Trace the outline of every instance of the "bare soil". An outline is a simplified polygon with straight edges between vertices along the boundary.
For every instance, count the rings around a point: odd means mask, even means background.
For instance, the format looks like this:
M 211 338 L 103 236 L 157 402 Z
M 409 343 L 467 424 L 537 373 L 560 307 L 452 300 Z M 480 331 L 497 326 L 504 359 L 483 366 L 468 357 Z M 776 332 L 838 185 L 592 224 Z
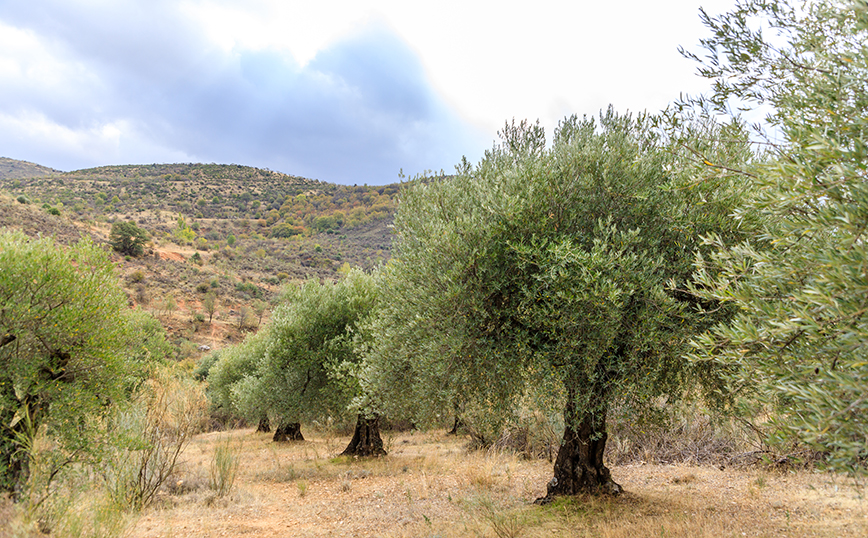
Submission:
M 850 537 L 868 536 L 868 504 L 862 491 L 842 476 L 803 471 L 773 471 L 760 467 L 730 468 L 678 465 L 633 465 L 612 467 L 612 475 L 627 492 L 617 498 L 571 497 L 541 508 L 531 502 L 544 494 L 553 466 L 545 460 L 524 461 L 508 453 L 490 453 L 466 450 L 467 439 L 438 433 L 385 433 L 387 457 L 367 460 L 336 457 L 350 439 L 303 429 L 307 441 L 276 444 L 269 436 L 249 429 L 201 434 L 186 449 L 181 470 L 157 503 L 143 513 L 129 534 L 132 538 L 205 537 L 420 537 L 487 537 L 590 536 L 639 538 L 647 536 L 715 537 L 724 536 Z M 229 440 L 241 463 L 232 493 L 219 499 L 207 485 L 216 446 Z

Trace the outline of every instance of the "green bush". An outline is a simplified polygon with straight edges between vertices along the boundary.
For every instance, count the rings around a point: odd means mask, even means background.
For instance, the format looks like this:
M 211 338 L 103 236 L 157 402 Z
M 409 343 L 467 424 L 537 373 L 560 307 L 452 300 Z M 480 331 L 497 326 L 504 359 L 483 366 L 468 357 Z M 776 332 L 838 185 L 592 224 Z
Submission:
M 238 282 L 235 287 L 237 292 L 244 294 L 252 298 L 260 298 L 262 295 L 262 290 L 254 284 L 249 282 L 245 283 L 243 282 Z
M 276 225 L 271 229 L 270 236 L 276 238 L 286 238 L 301 234 L 303 231 L 303 227 L 294 226 L 286 223 L 282 223 Z M 227 242 L 228 244 L 228 237 Z
M 19 232 L 0 233 L 0 425 L 0 491 L 20 491 L 28 478 L 32 444 L 40 431 L 47 431 L 54 448 L 52 453 L 67 456 L 57 460 L 58 469 L 77 458 L 85 458 L 101 445 L 107 434 L 100 419 L 110 412 L 113 402 L 123 401 L 131 383 L 136 382 L 137 362 L 146 355 L 140 329 L 144 326 L 134 320 L 126 306 L 127 300 L 114 274 L 114 268 L 105 252 L 86 239 L 67 249 L 57 246 L 51 238 L 31 240 Z
M 144 245 L 148 239 L 148 235 L 146 231 L 139 227 L 133 222 L 115 221 L 112 226 L 109 238 L 110 243 L 115 251 L 128 255 L 137 257 L 144 255 Z

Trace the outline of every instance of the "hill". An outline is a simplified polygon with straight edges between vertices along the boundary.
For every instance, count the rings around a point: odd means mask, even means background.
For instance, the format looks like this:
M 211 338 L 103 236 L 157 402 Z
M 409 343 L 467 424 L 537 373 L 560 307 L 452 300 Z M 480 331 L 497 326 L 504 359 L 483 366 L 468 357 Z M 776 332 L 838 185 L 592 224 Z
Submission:
M 151 236 L 142 258 L 112 254 L 131 305 L 142 306 L 161 320 L 177 344 L 179 359 L 195 358 L 201 345 L 217 348 L 242 338 L 244 332 L 255 330 L 268 316 L 269 302 L 276 298 L 282 285 L 310 278 L 335 279 L 350 265 L 369 269 L 389 259 L 391 240 L 390 228 L 400 185 L 370 187 L 337 185 L 252 167 L 209 164 L 156 164 L 109 166 L 69 172 L 54 172 L 26 177 L 0 177 L 0 222 L 0 226 L 22 230 L 29 235 L 51 235 L 66 244 L 87 236 L 106 245 L 113 222 L 133 221 Z M 212 319 L 203 301 L 209 292 L 217 296 L 217 309 Z M 50 169 L 33 165 L 40 173 Z
M 38 177 L 61 173 L 60 171 L 25 161 L 16 160 L 4 157 L 0 157 L 0 179 L 12 179 L 21 178 Z

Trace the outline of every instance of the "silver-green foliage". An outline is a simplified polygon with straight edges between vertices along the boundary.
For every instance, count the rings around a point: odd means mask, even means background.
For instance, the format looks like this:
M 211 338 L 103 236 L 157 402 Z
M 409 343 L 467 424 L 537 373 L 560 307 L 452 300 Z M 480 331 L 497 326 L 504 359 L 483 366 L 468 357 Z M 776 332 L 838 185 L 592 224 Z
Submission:
M 278 421 L 322 420 L 343 418 L 359 389 L 355 374 L 360 359 L 355 347 L 355 341 L 364 337 L 359 331 L 359 323 L 374 312 L 377 297 L 374 277 L 357 270 L 351 270 L 345 277 L 333 284 L 310 280 L 299 286 L 291 286 L 285 290 L 268 326 L 238 346 L 224 351 L 209 377 L 212 395 L 219 402 L 255 422 L 265 415 Z
M 734 99 L 747 108 L 767 105 L 771 111 L 767 121 L 773 133 L 769 141 L 774 160 L 756 171 L 755 193 L 740 212 L 761 215 L 766 226 L 757 239 L 729 247 L 715 234 L 707 239 L 717 252 L 699 261 L 699 294 L 736 306 L 739 315 L 697 340 L 696 360 L 711 361 L 734 368 L 733 389 L 747 389 L 783 411 L 779 432 L 785 437 L 793 435 L 828 454 L 828 462 L 836 468 L 856 471 L 868 455 L 868 265 L 865 233 L 868 223 L 868 3 L 863 0 L 835 1 L 821 0 L 793 6 L 775 0 L 739 3 L 729 14 L 705 20 L 713 35 L 702 42 L 708 52 L 702 73 L 715 81 L 715 95 L 707 102 L 724 107 Z
M 267 327 L 257 333 L 250 335 L 241 343 L 212 353 L 216 358 L 208 373 L 208 396 L 212 412 L 223 417 L 243 417 L 242 412 L 234 402 L 233 397 L 233 389 L 246 378 L 253 375 L 260 359 L 264 354 L 268 329 Z M 254 415 L 249 408 L 245 410 L 257 421 L 266 416 L 264 408 Z
M 500 141 L 475 168 L 464 161 L 451 179 L 421 178 L 403 190 L 395 224 L 396 240 L 394 260 L 385 268 L 380 315 L 372 320 L 372 339 L 362 378 L 366 389 L 387 412 L 430 422 L 466 402 L 487 407 L 493 416 L 510 410 L 526 391 L 563 408 L 565 400 L 575 406 L 567 425 L 594 415 L 598 427 L 613 399 L 623 399 L 636 408 L 647 407 L 660 393 L 679 398 L 694 370 L 682 358 L 688 338 L 711 323 L 694 297 L 684 291 L 702 235 L 715 231 L 737 238 L 750 223 L 729 218 L 731 209 L 741 196 L 742 175 L 730 172 L 751 158 L 744 134 L 738 125 L 694 124 L 665 136 L 650 118 L 621 116 L 609 111 L 595 119 L 571 117 L 561 123 L 549 148 L 539 125 L 508 123 Z M 710 382 L 716 378 L 708 372 L 697 377 Z
M 18 232 L 1 232 L 0 237 L 0 384 L 0 490 L 21 487 L 27 478 L 28 452 L 36 435 L 44 431 L 54 443 L 57 466 L 78 459 L 98 448 L 105 437 L 104 420 L 113 404 L 126 398 L 127 390 L 143 377 L 139 366 L 165 348 L 162 330 L 154 331 L 144 315 L 131 313 L 126 306 L 126 298 L 119 286 L 106 252 L 86 240 L 65 249 L 51 239 L 30 239 Z

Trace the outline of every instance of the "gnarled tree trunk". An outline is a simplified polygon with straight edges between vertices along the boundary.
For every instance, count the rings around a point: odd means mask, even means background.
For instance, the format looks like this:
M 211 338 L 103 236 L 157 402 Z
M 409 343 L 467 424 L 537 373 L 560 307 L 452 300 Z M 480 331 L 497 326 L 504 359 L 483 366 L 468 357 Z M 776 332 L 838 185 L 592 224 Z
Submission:
M 340 455 L 346 455 L 363 457 L 380 456 L 384 456 L 387 454 L 384 448 L 379 428 L 379 416 L 375 415 L 371 418 L 367 418 L 359 413 L 353 436 L 349 444 Z
M 267 433 L 271 432 L 271 429 L 268 417 L 264 417 L 259 420 L 257 427 L 256 433 Z
M 300 430 L 300 423 L 296 422 L 297 423 L 287 423 L 279 425 L 275 430 L 273 437 L 273 442 L 302 441 L 304 440 Z
M 463 425 L 463 423 L 458 415 L 456 414 L 452 428 L 447 432 L 447 434 L 452 435 L 457 435 L 459 430 Z
M 29 453 L 23 450 L 16 439 L 17 436 L 25 436 L 26 432 L 23 424 L 20 422 L 6 432 L 10 433 L 0 438 L 0 492 L 10 492 L 14 500 L 20 500 L 25 485 L 29 475 Z M 0 416 L 4 419 L 8 418 L 5 413 Z
M 564 413 L 566 425 L 563 440 L 554 465 L 554 477 L 548 484 L 546 496 L 536 500 L 536 504 L 545 504 L 552 501 L 555 496 L 575 495 L 582 493 L 619 495 L 622 491 L 622 487 L 612 480 L 610 470 L 603 464 L 603 456 L 607 439 L 605 412 L 589 413 L 577 413 L 575 404 L 573 391 L 569 389 L 567 402 Z

